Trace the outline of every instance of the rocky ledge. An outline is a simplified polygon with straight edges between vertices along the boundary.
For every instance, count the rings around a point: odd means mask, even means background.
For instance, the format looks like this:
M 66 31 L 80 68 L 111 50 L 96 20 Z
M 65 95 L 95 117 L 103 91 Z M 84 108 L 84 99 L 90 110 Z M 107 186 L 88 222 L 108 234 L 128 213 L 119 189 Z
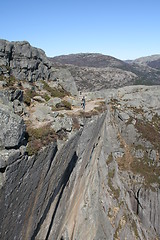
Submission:
M 0 173 L 0 200 L 1 208 L 0 219 L 1 223 L 0 234 L 1 239 L 72 239 L 126 239 L 159 239 L 160 235 L 159 221 L 160 215 L 160 193 L 159 189 L 160 183 L 159 173 L 160 169 L 160 150 L 159 146 L 160 132 L 160 122 L 159 87 L 144 87 L 127 87 L 116 90 L 110 90 L 110 95 L 106 93 L 107 111 L 99 115 L 95 115 L 87 119 L 80 128 L 61 145 L 57 145 L 56 141 L 48 132 L 48 136 L 52 142 L 32 156 L 28 156 L 23 139 L 24 127 L 23 122 L 11 112 L 8 121 L 11 125 L 10 130 L 10 137 L 15 136 L 14 143 L 1 146 Z M 18 136 L 13 134 L 17 126 L 19 130 Z M 4 137 L 8 140 L 4 131 L 3 142 L 5 142 Z M 88 92 L 87 99 L 92 96 Z M 7 100 L 3 96 L 3 102 Z M 15 120 L 18 125 L 15 127 Z

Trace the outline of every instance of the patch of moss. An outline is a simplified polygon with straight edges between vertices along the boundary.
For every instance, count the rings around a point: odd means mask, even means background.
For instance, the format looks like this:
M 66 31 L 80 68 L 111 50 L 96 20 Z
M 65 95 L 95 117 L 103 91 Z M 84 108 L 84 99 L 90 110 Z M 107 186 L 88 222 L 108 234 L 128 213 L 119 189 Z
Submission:
M 114 196 L 114 198 L 118 199 L 120 194 L 120 190 L 121 189 L 117 188 L 118 189 L 114 188 L 112 181 L 113 178 L 115 174 L 115 169 L 113 169 L 109 171 L 108 174 L 108 185 L 112 192 Z
M 160 143 L 159 145 L 160 138 L 160 134 L 154 126 L 150 123 L 142 121 L 138 119 L 137 118 L 135 126 L 140 133 L 141 133 L 143 138 L 146 139 L 153 144 L 154 147 L 160 151 Z
M 157 113 L 153 116 L 152 120 L 152 124 L 155 128 L 156 130 L 160 132 L 160 118 Z
M 114 239 L 117 240 L 115 239 L 119 240 L 119 234 L 122 228 L 123 228 L 123 224 L 121 220 L 126 218 L 125 217 L 124 215 L 119 222 L 119 224 L 115 231 L 114 236 L 113 240 Z M 125 219 L 124 221 L 126 221 Z
M 7 87 L 13 87 L 14 86 L 17 81 L 18 83 L 18 80 L 13 76 L 12 75 L 8 77 L 5 77 L 2 73 L 0 76 L 0 81 L 6 81 Z
M 137 144 L 139 145 L 132 146 L 137 150 L 141 150 L 145 151 L 145 147 L 143 145 Z
M 56 141 L 57 137 L 55 131 L 49 126 L 51 125 L 47 125 L 44 127 L 45 126 L 37 128 L 32 128 L 28 126 L 27 127 L 28 140 L 27 149 L 28 155 L 32 155 L 37 153 L 43 146 L 45 146 L 54 141 Z
M 70 110 L 72 109 L 72 107 L 71 103 L 65 100 L 63 100 L 62 103 L 63 104 L 65 109 Z
M 64 113 L 60 113 L 58 116 L 62 118 L 66 115 L 62 114 Z
M 148 187 L 152 188 L 152 184 L 156 183 L 160 184 L 160 180 L 159 176 L 160 171 L 160 167 L 159 167 L 150 163 L 152 162 L 145 156 L 144 158 L 140 160 L 135 158 L 133 162 L 131 164 L 131 168 L 130 170 L 135 174 L 139 174 L 144 177 L 144 184 Z
M 46 92 L 43 96 L 42 94 L 42 98 L 44 98 L 47 103 L 50 99 L 50 97 Z
M 11 76 L 8 77 L 10 78 L 6 78 L 7 86 L 10 87 L 14 86 L 14 85 L 17 81 L 15 77 L 11 75 Z
M 5 79 L 3 74 L 0 74 L 0 81 L 4 81 Z
M 56 97 L 63 98 L 65 96 L 69 95 L 69 93 L 61 87 L 62 88 L 54 88 L 50 87 L 48 83 L 44 81 L 42 81 L 43 85 L 43 88 L 51 94 L 51 97 Z
M 32 89 L 27 89 L 24 93 L 23 95 L 23 99 L 24 103 L 28 105 L 29 107 L 31 103 L 31 101 L 36 94 L 35 91 L 31 90 Z
M 106 161 L 106 164 L 110 164 L 113 160 L 113 157 L 111 152 Z
M 138 233 L 137 226 L 134 220 L 133 219 L 131 226 L 132 224 L 132 228 L 134 232 L 136 239 L 139 239 L 139 234 Z
M 67 110 L 71 110 L 72 109 L 72 105 L 67 101 L 64 100 L 62 101 L 61 102 L 56 104 L 56 106 L 52 106 L 52 111 Z
M 147 153 L 142 145 L 139 145 L 132 147 L 137 150 L 141 148 L 144 152 L 144 154 L 143 158 L 139 159 L 135 157 L 132 156 L 132 161 L 128 162 L 127 163 L 128 157 L 127 153 L 124 154 L 123 157 L 119 158 L 117 162 L 120 169 L 120 170 L 131 171 L 136 175 L 137 174 L 141 175 L 144 179 L 144 184 L 145 186 L 154 190 L 152 186 L 154 183 L 159 184 L 160 184 L 160 180 L 159 176 L 160 170 L 160 166 L 157 166 L 156 162 L 154 162 L 148 158 Z

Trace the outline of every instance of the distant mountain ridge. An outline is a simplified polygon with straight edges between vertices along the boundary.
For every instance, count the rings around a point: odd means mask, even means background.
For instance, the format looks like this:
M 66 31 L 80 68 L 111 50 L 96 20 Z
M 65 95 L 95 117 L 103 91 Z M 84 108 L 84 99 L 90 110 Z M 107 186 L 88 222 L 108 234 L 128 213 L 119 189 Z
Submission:
M 47 57 L 43 50 L 33 47 L 26 41 L 11 42 L 1 39 L 0 42 L 0 76 L 3 81 L 5 73 L 7 77 L 14 77 L 19 80 L 33 82 L 44 80 L 47 81 L 56 81 L 60 83 L 67 92 L 72 92 L 74 96 L 77 92 L 76 85 L 80 91 L 94 91 L 111 88 L 117 88 L 132 85 L 160 85 L 160 60 L 159 55 L 137 59 L 129 62 L 123 61 L 114 57 L 97 53 L 84 53 L 64 55 L 51 58 Z
M 116 88 L 122 86 L 139 84 L 137 85 L 155 85 L 160 84 L 160 68 L 158 64 L 160 60 L 158 57 L 153 57 L 145 59 L 146 58 L 141 58 L 141 64 L 139 59 L 135 60 L 123 61 L 114 57 L 97 53 L 80 53 L 76 54 L 73 54 L 57 56 L 49 59 L 54 65 L 57 64 L 69 69 L 76 82 L 77 86 L 82 90 L 86 88 L 87 90 L 92 89 L 99 90 L 103 88 Z M 147 59 L 151 59 L 148 64 Z
M 99 53 L 79 53 L 77 54 L 73 54 L 57 56 L 49 59 L 53 62 L 57 62 L 63 64 L 69 64 L 81 67 L 90 67 L 101 68 L 110 67 L 114 67 L 122 69 L 125 69 L 129 67 L 128 63 L 126 63 L 123 61 L 114 57 L 108 55 L 104 55 Z
M 132 61 L 132 63 L 134 63 L 146 65 L 153 68 L 158 69 L 160 69 L 160 54 L 155 54 L 157 55 L 153 55 L 139 58 Z

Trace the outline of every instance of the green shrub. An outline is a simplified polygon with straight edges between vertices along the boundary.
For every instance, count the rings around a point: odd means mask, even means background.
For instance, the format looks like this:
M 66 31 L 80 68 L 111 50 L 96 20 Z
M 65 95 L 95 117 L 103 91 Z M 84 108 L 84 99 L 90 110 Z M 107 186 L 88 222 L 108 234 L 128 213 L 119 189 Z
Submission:
M 35 91 L 28 89 L 24 92 L 23 99 L 24 103 L 26 103 L 29 107 L 31 103 L 31 99 L 36 95 Z
M 43 86 L 43 88 L 51 94 L 51 97 L 55 97 L 64 98 L 62 97 L 66 96 L 70 94 L 65 90 L 62 88 L 53 88 L 49 86 L 47 82 L 43 81 L 42 80 Z
M 151 124 L 152 123 L 142 121 L 138 119 L 137 118 L 135 126 L 140 133 L 141 133 L 143 138 L 146 139 L 152 143 L 154 147 L 160 151 L 160 146 L 159 142 L 160 138 L 160 134 L 156 127 Z
M 17 81 L 15 77 L 11 75 L 9 78 L 6 78 L 7 84 L 8 88 L 9 87 L 13 86 L 16 82 Z
M 46 101 L 48 102 L 50 100 L 50 96 L 46 93 L 42 96 L 45 100 Z
M 52 107 L 52 111 L 59 110 L 71 110 L 72 109 L 72 105 L 68 102 L 64 100 L 62 102 L 58 103 L 57 103 L 55 107 Z
M 17 79 L 13 76 L 12 75 L 8 77 L 5 77 L 2 73 L 0 76 L 0 81 L 4 81 L 5 80 L 7 84 L 7 87 L 11 87 L 15 85 L 14 84 L 19 80 L 15 80 Z
M 3 74 L 0 74 L 0 81 L 4 81 L 5 79 Z
M 63 100 L 62 103 L 63 104 L 65 109 L 71 110 L 72 108 L 72 107 L 71 103 L 65 100 Z
M 47 125 L 42 127 L 36 128 L 27 127 L 28 141 L 27 149 L 28 155 L 32 155 L 37 153 L 43 146 L 45 146 L 54 141 L 56 141 L 57 137 L 55 131 L 51 128 L 49 124 Z

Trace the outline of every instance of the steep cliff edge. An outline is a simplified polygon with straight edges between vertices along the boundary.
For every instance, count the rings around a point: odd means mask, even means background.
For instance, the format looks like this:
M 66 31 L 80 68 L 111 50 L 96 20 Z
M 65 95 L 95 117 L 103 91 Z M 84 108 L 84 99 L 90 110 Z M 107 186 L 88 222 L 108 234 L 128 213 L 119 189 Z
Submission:
M 38 155 L 29 157 L 19 150 L 14 151 L 14 155 L 10 153 L 7 159 L 5 168 L 1 169 L 4 180 L 1 190 L 0 198 L 1 210 L 1 224 L 0 239 L 35 239 L 40 240 L 44 239 L 48 240 L 57 239 L 57 240 L 86 239 L 90 240 L 97 239 L 132 239 L 150 240 L 160 238 L 160 230 L 159 226 L 160 212 L 160 181 L 159 177 L 160 169 L 160 155 L 159 141 L 160 137 L 159 128 L 160 125 L 158 91 L 149 88 L 150 91 L 135 88 L 129 89 L 124 88 L 119 90 L 110 100 L 108 98 L 108 108 L 106 112 L 100 116 L 94 117 L 69 140 L 65 143 L 61 149 L 57 149 L 56 143 L 49 146 L 45 149 L 40 151 Z M 133 101 L 134 96 L 140 96 Z M 150 100 L 147 102 L 148 96 Z
M 149 87 L 145 86 L 133 86 L 114 89 L 105 89 L 105 86 L 115 86 L 112 80 L 116 80 L 116 87 L 126 85 L 124 80 L 131 82 L 134 77 L 127 73 L 122 77 L 124 71 L 109 68 L 97 70 L 93 68 L 85 69 L 70 66 L 52 65 L 46 57 L 42 50 L 34 48 L 27 42 L 9 42 L 5 40 L 0 40 L 0 224 L 0 239 L 9 240 L 15 239 L 22 240 L 85 240 L 113 239 L 125 240 L 145 239 L 152 240 L 160 239 L 160 104 L 160 86 Z M 80 89 L 86 90 L 103 90 L 95 92 L 85 92 L 86 102 L 85 112 L 81 108 L 81 100 L 82 96 L 78 94 L 74 79 L 82 83 Z M 159 80 L 158 69 L 150 73 L 150 68 L 143 66 L 144 76 L 151 78 L 155 72 L 155 79 Z M 113 85 L 105 85 L 105 81 L 99 81 L 107 72 L 108 78 Z M 87 70 L 87 78 L 82 76 Z

